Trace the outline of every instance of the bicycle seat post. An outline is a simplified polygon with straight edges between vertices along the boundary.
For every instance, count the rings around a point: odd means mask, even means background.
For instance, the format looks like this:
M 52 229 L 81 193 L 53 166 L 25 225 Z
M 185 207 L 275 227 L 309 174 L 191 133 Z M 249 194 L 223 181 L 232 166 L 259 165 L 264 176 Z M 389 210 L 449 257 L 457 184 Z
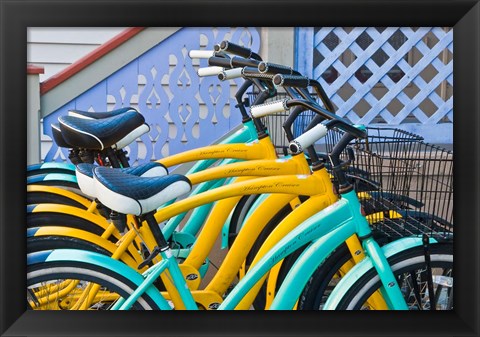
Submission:
M 145 258 L 143 262 L 139 265 L 139 269 L 144 267 L 146 265 L 150 264 L 153 259 L 160 253 L 166 251 L 170 248 L 167 241 L 164 236 L 154 216 L 154 212 L 150 212 L 145 214 L 141 216 L 140 220 L 145 221 L 149 227 L 158 245 L 151 251 L 149 256 Z
M 150 212 L 145 214 L 141 216 L 141 220 L 145 220 L 148 225 L 160 249 L 163 251 L 169 248 L 169 247 L 168 243 L 163 234 L 154 216 L 154 212 Z

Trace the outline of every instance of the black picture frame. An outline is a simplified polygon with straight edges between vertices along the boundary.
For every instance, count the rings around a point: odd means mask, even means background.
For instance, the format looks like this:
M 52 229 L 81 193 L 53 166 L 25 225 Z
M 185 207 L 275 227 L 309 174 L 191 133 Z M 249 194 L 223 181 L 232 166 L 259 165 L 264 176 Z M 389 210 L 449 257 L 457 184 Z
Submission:
M 144 0 L 56 1 L 40 0 L 34 1 L 0 0 L 1 51 L 0 86 L 0 190 L 0 259 L 0 333 L 4 336 L 268 336 L 334 336 L 339 335 L 394 336 L 477 336 L 479 332 L 479 248 L 479 117 L 480 3 L 470 0 L 449 1 L 443 0 L 390 1 L 386 0 L 274 1 L 234 1 L 202 0 L 152 1 Z M 454 168 L 455 197 L 454 201 L 455 235 L 455 310 L 451 312 L 260 312 L 256 311 L 207 313 L 203 312 L 25 312 L 25 228 L 23 224 L 25 220 L 26 114 L 26 27 L 42 26 L 230 26 L 454 26 Z

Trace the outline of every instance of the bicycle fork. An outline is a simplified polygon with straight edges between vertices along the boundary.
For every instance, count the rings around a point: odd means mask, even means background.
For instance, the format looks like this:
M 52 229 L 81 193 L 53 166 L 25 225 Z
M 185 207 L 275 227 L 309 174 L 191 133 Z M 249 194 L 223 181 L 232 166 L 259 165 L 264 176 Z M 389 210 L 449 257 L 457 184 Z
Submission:
M 400 288 L 386 257 L 383 251 L 375 240 L 373 239 L 370 227 L 365 217 L 361 216 L 360 212 L 354 210 L 359 210 L 361 206 L 354 190 L 352 190 L 342 195 L 349 200 L 349 204 L 353 217 L 356 221 L 357 229 L 356 231 L 359 237 L 362 242 L 362 246 L 367 256 L 369 256 L 372 261 L 373 265 L 377 272 L 381 281 L 382 285 L 380 292 L 389 308 L 395 310 L 408 310 L 408 307 L 402 293 Z
M 409 310 L 400 288 L 391 268 L 382 250 L 376 241 L 375 241 L 370 237 L 365 239 L 364 239 L 362 244 L 367 254 L 371 259 L 376 270 L 380 278 L 382 285 L 380 290 L 389 308 L 395 310 Z

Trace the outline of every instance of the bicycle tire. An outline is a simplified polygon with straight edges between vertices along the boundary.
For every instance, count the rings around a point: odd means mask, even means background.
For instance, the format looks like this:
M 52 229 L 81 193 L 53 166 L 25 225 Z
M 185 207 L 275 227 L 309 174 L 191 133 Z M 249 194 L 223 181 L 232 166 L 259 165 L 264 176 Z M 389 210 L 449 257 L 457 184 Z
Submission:
M 394 255 L 388 259 L 392 269 L 406 298 L 407 304 L 410 310 L 424 310 L 429 309 L 431 305 L 428 294 L 427 286 L 422 287 L 418 285 L 418 276 L 422 282 L 425 276 L 421 273 L 417 276 L 417 272 L 422 272 L 425 267 L 425 255 L 423 246 L 417 246 Z M 443 283 L 435 282 L 434 296 L 436 310 L 453 310 L 453 244 L 449 243 L 438 243 L 429 245 L 432 272 L 442 272 L 438 277 Z M 345 293 L 339 301 L 336 310 L 368 310 L 372 308 L 364 305 L 367 300 L 380 286 L 380 280 L 373 266 L 357 280 Z M 411 281 L 413 288 L 413 293 L 418 292 L 412 295 L 412 291 L 408 291 L 405 289 L 409 284 Z M 426 290 L 421 294 L 422 289 Z M 411 277 L 416 274 L 416 278 Z
M 336 248 L 316 270 L 307 283 L 299 299 L 297 310 L 322 310 L 323 306 L 334 287 L 337 282 L 335 282 L 334 277 L 340 268 L 351 259 L 351 255 L 346 244 L 344 243 Z
M 39 305 L 42 300 L 34 296 L 34 287 L 38 288 L 42 286 L 41 290 L 44 291 L 53 285 L 66 280 L 75 280 L 80 281 L 79 285 L 81 286 L 87 283 L 94 283 L 98 284 L 107 291 L 115 293 L 122 297 L 128 297 L 136 288 L 135 284 L 120 274 L 110 269 L 105 268 L 85 262 L 61 261 L 56 261 L 52 262 L 43 262 L 27 266 L 27 293 L 31 296 L 26 300 L 30 305 L 30 309 L 40 309 Z M 45 310 L 53 310 L 57 309 L 69 310 L 68 305 L 70 305 L 69 298 L 75 294 L 71 291 L 66 291 L 60 302 L 59 295 L 53 297 L 52 301 L 45 299 L 45 304 L 40 307 Z M 137 301 L 134 305 L 132 309 L 137 310 L 160 310 L 154 300 L 145 292 Z M 108 309 L 112 303 L 108 302 L 104 305 L 96 302 L 87 309 L 97 308 L 97 310 Z
M 307 283 L 299 299 L 297 310 L 321 310 L 331 292 L 338 281 L 334 279 L 341 267 L 351 260 L 352 256 L 345 242 L 343 243 L 335 249 L 316 270 Z M 390 242 L 385 234 L 381 231 L 373 230 L 372 234 L 376 241 L 381 246 Z M 304 248 L 296 251 L 297 254 L 292 254 L 285 259 L 289 258 L 290 269 Z M 285 271 L 288 272 L 289 268 Z

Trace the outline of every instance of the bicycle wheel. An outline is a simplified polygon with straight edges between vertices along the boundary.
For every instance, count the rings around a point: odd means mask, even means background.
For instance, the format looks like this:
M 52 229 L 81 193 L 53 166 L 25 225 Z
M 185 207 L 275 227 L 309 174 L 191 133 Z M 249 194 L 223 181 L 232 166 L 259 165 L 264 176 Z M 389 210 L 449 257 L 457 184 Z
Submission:
M 350 251 L 345 242 L 334 250 L 317 269 L 306 284 L 298 303 L 297 310 L 321 310 L 332 290 L 339 281 L 344 273 L 348 271 L 354 264 Z M 373 230 L 372 235 L 381 247 L 389 242 L 388 237 L 382 231 Z M 299 255 L 292 255 L 287 258 L 291 257 L 290 266 L 295 262 Z M 304 249 L 296 251 L 301 253 Z M 285 271 L 288 272 L 289 268 Z
M 121 297 L 128 297 L 136 287 L 133 282 L 121 275 L 109 269 L 83 262 L 56 261 L 54 262 L 45 262 L 31 265 L 27 267 L 27 301 L 31 309 L 36 310 L 107 310 Z M 155 301 L 145 292 L 130 309 L 133 310 L 160 310 Z M 85 298 L 89 298 L 88 304 L 84 302 Z
M 344 243 L 333 251 L 317 269 L 307 283 L 299 299 L 297 310 L 322 310 L 325 303 L 334 287 L 339 281 L 341 277 L 338 271 L 351 260 L 351 255 L 346 244 Z
M 432 309 L 432 304 L 436 310 L 453 310 L 453 245 L 448 243 L 431 244 L 429 248 L 430 254 L 430 264 L 432 275 L 432 283 L 434 292 L 433 297 L 429 295 L 428 287 L 427 266 L 425 260 L 425 253 L 423 247 L 415 247 L 399 253 L 389 258 L 389 262 L 398 282 L 408 306 L 409 310 L 427 310 Z M 375 310 L 367 302 L 370 296 L 379 289 L 381 285 L 379 277 L 373 267 L 368 272 L 362 275 L 350 288 L 343 296 L 338 303 L 337 310 Z M 435 303 L 430 303 L 432 298 Z

